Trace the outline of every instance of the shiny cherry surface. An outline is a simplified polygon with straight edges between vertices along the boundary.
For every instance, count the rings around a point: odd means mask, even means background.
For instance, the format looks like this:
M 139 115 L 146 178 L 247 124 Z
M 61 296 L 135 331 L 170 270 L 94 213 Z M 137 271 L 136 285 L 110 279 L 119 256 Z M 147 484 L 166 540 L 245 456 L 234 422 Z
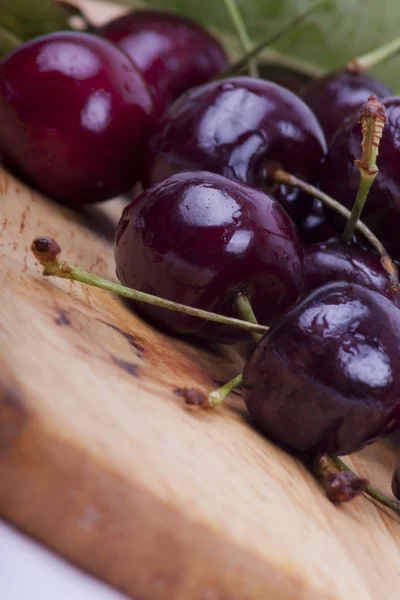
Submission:
M 377 438 L 389 433 L 400 425 L 400 309 L 378 292 L 357 285 L 344 283 L 332 283 L 319 288 L 289 310 L 286 314 L 260 341 L 254 353 L 245 366 L 243 390 L 246 405 L 252 417 L 271 438 L 297 452 L 311 455 L 322 452 L 344 455 L 356 451 Z
M 269 166 L 281 165 L 284 169 L 306 180 L 312 178 L 326 150 L 324 135 L 313 113 L 295 94 L 273 83 L 250 77 L 233 77 L 204 85 L 188 92 L 172 105 L 157 125 L 149 144 L 150 149 L 146 168 L 147 174 L 145 183 L 152 184 L 173 173 L 185 170 L 205 169 L 224 175 L 230 179 L 265 187 Z M 296 222 L 301 221 L 311 209 L 312 201 L 297 190 L 284 185 L 273 184 L 265 189 L 281 203 Z
M 379 171 L 369 192 L 366 204 L 362 214 L 362 220 L 376 235 L 394 259 L 400 259 L 400 150 L 400 97 L 394 97 L 383 101 L 387 110 L 388 122 L 384 128 L 377 159 Z M 337 199 L 347 207 L 351 209 L 356 197 L 360 179 L 360 172 L 354 163 L 355 159 L 359 159 L 361 155 L 361 128 L 358 122 L 358 112 L 347 121 L 345 125 L 336 135 L 331 144 L 327 155 L 320 171 L 320 185 L 323 191 Z M 331 222 L 337 226 L 339 230 L 343 230 L 345 224 L 344 219 L 328 210 L 327 215 Z
M 322 202 L 318 200 L 314 200 L 312 210 L 303 222 L 299 224 L 299 228 L 300 234 L 304 242 L 307 246 L 315 243 L 324 242 L 337 235 L 337 231 L 333 227 L 328 221 L 323 208 Z
M 189 88 L 206 82 L 228 67 L 227 57 L 222 47 L 215 38 L 196 22 L 182 16 L 158 11 L 137 10 L 115 19 L 95 32 L 116 44 L 134 61 L 142 73 L 152 95 L 158 115 L 162 114 L 167 106 Z
M 259 190 L 208 172 L 184 172 L 170 177 L 155 185 L 137 198 L 124 210 L 116 234 L 115 254 L 118 279 L 127 286 L 184 304 L 237 317 L 232 303 L 238 292 L 247 293 L 259 323 L 268 324 L 298 299 L 303 277 L 303 246 L 295 226 L 280 204 Z M 216 342 L 231 342 L 243 339 L 251 339 L 249 335 L 231 327 L 208 323 L 203 320 L 178 313 L 138 303 L 134 306 L 140 313 L 176 333 L 192 334 Z
M 138 180 L 144 145 L 153 122 L 153 110 L 152 100 L 140 73 L 124 53 L 107 41 L 88 34 L 67 32 L 48 35 L 23 44 L 0 63 L 0 152 L 8 165 L 17 169 L 31 183 L 49 196 L 71 205 L 105 200 L 129 189 Z
M 367 100 L 369 95 L 374 95 L 381 99 L 392 95 L 394 91 L 379 81 L 365 74 L 353 74 L 346 72 L 334 72 L 311 83 L 300 91 L 300 95 L 317 117 L 325 134 L 328 143 L 343 124 L 344 120 L 361 107 Z
M 377 291 L 383 294 L 394 302 L 400 307 L 400 292 L 394 292 L 390 290 L 388 276 L 381 264 L 380 257 L 372 252 L 358 247 L 336 242 L 332 243 L 321 243 L 312 245 L 307 248 L 304 263 L 304 281 L 303 292 L 307 293 L 325 284 L 336 281 L 343 281 L 358 284 Z

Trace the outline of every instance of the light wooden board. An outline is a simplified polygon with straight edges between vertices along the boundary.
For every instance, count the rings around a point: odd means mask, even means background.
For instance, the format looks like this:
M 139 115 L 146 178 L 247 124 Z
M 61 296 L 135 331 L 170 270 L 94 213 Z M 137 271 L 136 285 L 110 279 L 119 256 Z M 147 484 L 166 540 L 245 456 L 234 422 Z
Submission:
M 234 395 L 225 407 L 212 412 L 185 408 L 174 389 L 187 385 L 207 390 L 237 372 L 238 360 L 235 352 L 208 352 L 155 331 L 128 310 L 119 298 L 76 283 L 44 278 L 28 247 L 35 235 L 51 235 L 60 242 L 65 258 L 98 274 L 114 277 L 112 237 L 124 200 L 93 207 L 84 214 L 73 213 L 33 192 L 4 171 L 0 175 L 0 515 L 75 563 L 140 600 L 347 600 L 398 599 L 400 586 L 400 527 L 398 517 L 377 507 L 365 497 L 338 509 L 328 502 L 311 476 L 298 461 L 273 445 L 251 426 L 241 399 Z M 396 458 L 393 442 L 375 444 L 347 462 L 389 493 L 391 472 Z M 101 22 L 103 13 L 92 3 L 93 16 Z

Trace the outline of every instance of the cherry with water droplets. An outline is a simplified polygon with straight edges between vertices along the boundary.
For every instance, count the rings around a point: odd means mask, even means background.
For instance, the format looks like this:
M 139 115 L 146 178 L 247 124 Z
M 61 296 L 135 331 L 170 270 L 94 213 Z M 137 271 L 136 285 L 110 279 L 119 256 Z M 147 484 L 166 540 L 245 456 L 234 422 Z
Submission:
M 159 11 L 136 10 L 113 20 L 97 30 L 96 33 L 114 43 L 130 57 L 141 71 L 151 93 L 158 115 L 162 114 L 167 106 L 180 96 L 187 89 L 207 82 L 228 67 L 228 60 L 225 52 L 220 43 L 198 23 L 183 16 Z
M 277 199 L 297 223 L 305 218 L 312 206 L 312 201 L 297 189 L 267 181 L 269 169 L 281 165 L 286 170 L 306 180 L 313 178 L 326 149 L 324 135 L 313 113 L 295 94 L 273 83 L 249 77 L 233 77 L 209 83 L 189 91 L 170 107 L 158 123 L 150 140 L 146 166 L 145 185 L 150 185 L 173 173 L 185 170 L 205 169 L 232 179 L 261 187 Z
M 118 279 L 126 286 L 170 300 L 231 316 L 238 316 L 234 306 L 237 294 L 245 294 L 249 299 L 259 324 L 269 324 L 298 299 L 303 277 L 303 246 L 296 228 L 290 218 L 279 203 L 256 188 L 207 172 L 185 172 L 173 175 L 150 188 L 137 198 L 124 210 L 116 234 L 115 255 Z M 231 328 L 151 306 L 135 304 L 135 309 L 156 323 L 176 333 L 193 335 L 216 342 L 232 342 L 249 338 L 249 334 L 244 334 Z
M 339 282 L 320 287 L 294 306 L 263 336 L 251 358 L 247 361 L 243 375 L 243 392 L 246 405 L 255 422 L 274 440 L 297 453 L 308 455 L 323 453 L 343 455 L 351 453 L 398 428 L 400 423 L 400 310 L 395 304 L 376 291 L 354 284 Z
M 141 74 L 126 55 L 108 41 L 85 33 L 63 32 L 44 36 L 21 45 L 0 63 L 0 152 L 6 164 L 17 171 L 35 187 L 53 198 L 74 206 L 85 203 L 106 200 L 131 188 L 140 177 L 144 147 L 154 120 L 154 110 L 151 97 Z

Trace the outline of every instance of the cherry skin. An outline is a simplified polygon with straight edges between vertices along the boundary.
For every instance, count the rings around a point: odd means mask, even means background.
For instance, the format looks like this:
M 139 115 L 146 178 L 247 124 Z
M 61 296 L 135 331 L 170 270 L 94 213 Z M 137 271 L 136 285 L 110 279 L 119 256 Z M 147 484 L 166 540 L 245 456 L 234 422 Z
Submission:
M 339 282 L 320 287 L 291 309 L 260 341 L 254 353 L 245 366 L 243 380 L 243 393 L 248 410 L 258 425 L 274 440 L 300 454 L 313 455 L 326 452 L 341 455 L 352 453 L 378 438 L 387 435 L 400 426 L 400 309 L 378 292 L 358 285 Z
M 295 222 L 301 221 L 311 209 L 312 200 L 297 190 L 284 185 L 268 185 L 268 168 L 280 165 L 286 170 L 306 180 L 312 178 L 326 150 L 324 135 L 313 113 L 295 94 L 273 83 L 250 77 L 233 77 L 210 83 L 189 91 L 170 107 L 157 125 L 149 144 L 146 171 L 145 185 L 150 185 L 173 173 L 188 170 L 204 169 L 218 173 L 230 179 L 262 187 L 282 204 Z
M 106 40 L 82 33 L 62 32 L 37 38 L 20 46 L 0 63 L 0 151 L 6 164 L 17 170 L 33 185 L 48 195 L 69 205 L 106 200 L 132 187 L 139 177 L 143 149 L 153 123 L 154 110 L 151 97 L 140 73 L 125 54 Z
M 398 167 L 400 159 L 400 97 L 394 97 L 383 101 L 387 111 L 387 123 L 383 130 L 377 161 L 379 171 L 369 192 L 367 201 L 362 214 L 362 220 L 373 232 L 379 239 L 394 259 L 400 259 L 400 171 Z M 319 181 L 321 189 L 351 209 L 355 200 L 360 180 L 360 172 L 354 161 L 361 157 L 361 127 L 358 121 L 358 113 L 355 113 L 337 133 L 329 147 L 328 153 L 320 170 Z M 345 224 L 344 219 L 335 213 L 325 211 L 332 224 L 337 227 L 339 231 L 343 231 Z
M 173 175 L 147 190 L 125 208 L 116 232 L 115 251 L 118 278 L 124 285 L 174 301 L 235 317 L 234 300 L 239 292 L 248 295 L 257 319 L 262 324 L 268 324 L 297 300 L 303 280 L 303 246 L 296 228 L 290 218 L 279 203 L 259 190 L 208 172 L 186 172 Z M 216 342 L 227 343 L 251 339 L 248 334 L 235 329 L 148 305 L 138 304 L 134 307 L 141 313 L 174 333 L 189 334 Z
M 324 242 L 332 238 L 337 236 L 337 232 L 327 220 L 323 207 L 322 202 L 318 200 L 315 200 L 311 211 L 304 221 L 299 224 L 299 228 L 300 234 L 304 242 L 307 246 L 315 243 Z
M 301 97 L 312 110 L 318 119 L 329 143 L 338 129 L 343 125 L 344 120 L 360 108 L 372 93 L 380 99 L 392 95 L 394 91 L 379 81 L 365 74 L 354 74 L 346 72 L 334 72 L 312 82 L 299 92 Z
M 156 11 L 137 10 L 115 19 L 96 31 L 97 34 L 118 45 L 135 63 L 141 71 L 151 93 L 158 115 L 162 114 L 167 106 L 189 88 L 206 82 L 228 67 L 228 60 L 225 52 L 219 42 L 199 24 L 183 16 Z
M 307 293 L 323 285 L 333 281 L 341 281 L 358 284 L 377 291 L 384 295 L 400 307 L 400 293 L 389 290 L 388 276 L 381 264 L 380 257 L 372 252 L 353 245 L 346 245 L 339 242 L 313 244 L 307 248 L 304 263 L 304 276 L 303 293 Z

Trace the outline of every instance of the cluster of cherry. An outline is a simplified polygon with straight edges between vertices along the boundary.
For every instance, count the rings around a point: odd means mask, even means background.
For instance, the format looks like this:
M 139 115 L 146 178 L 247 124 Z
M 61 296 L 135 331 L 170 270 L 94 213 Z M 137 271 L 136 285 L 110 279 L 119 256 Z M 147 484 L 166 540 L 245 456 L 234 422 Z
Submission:
M 374 98 L 392 96 L 390 88 L 360 72 L 388 55 L 384 49 L 352 63 L 347 72 L 337 72 L 311 83 L 296 94 L 275 82 L 235 74 L 221 45 L 198 24 L 178 16 L 137 10 L 91 33 L 62 32 L 37 38 L 18 47 L 0 63 L 0 150 L 5 164 L 47 195 L 71 206 L 104 200 L 126 191 L 140 180 L 145 190 L 123 212 L 115 237 L 115 254 L 118 278 L 127 287 L 117 290 L 135 300 L 135 309 L 155 324 L 174 332 L 221 343 L 234 343 L 255 337 L 257 344 L 241 375 L 200 402 L 210 407 L 220 404 L 234 385 L 241 385 L 249 413 L 270 437 L 301 456 L 316 459 L 334 500 L 347 499 L 365 489 L 366 483 L 342 470 L 327 455 L 345 455 L 400 428 L 400 303 L 394 259 L 400 259 L 400 172 L 397 165 L 400 148 L 400 97 L 393 96 L 381 103 Z M 45 237 L 32 244 L 47 273 L 100 285 L 102 280 L 58 260 L 59 247 Z M 335 236 L 341 229 L 345 230 L 342 241 Z M 369 192 L 362 221 L 358 220 Z M 375 166 L 380 146 L 379 169 Z M 188 403 L 195 397 L 187 391 Z

